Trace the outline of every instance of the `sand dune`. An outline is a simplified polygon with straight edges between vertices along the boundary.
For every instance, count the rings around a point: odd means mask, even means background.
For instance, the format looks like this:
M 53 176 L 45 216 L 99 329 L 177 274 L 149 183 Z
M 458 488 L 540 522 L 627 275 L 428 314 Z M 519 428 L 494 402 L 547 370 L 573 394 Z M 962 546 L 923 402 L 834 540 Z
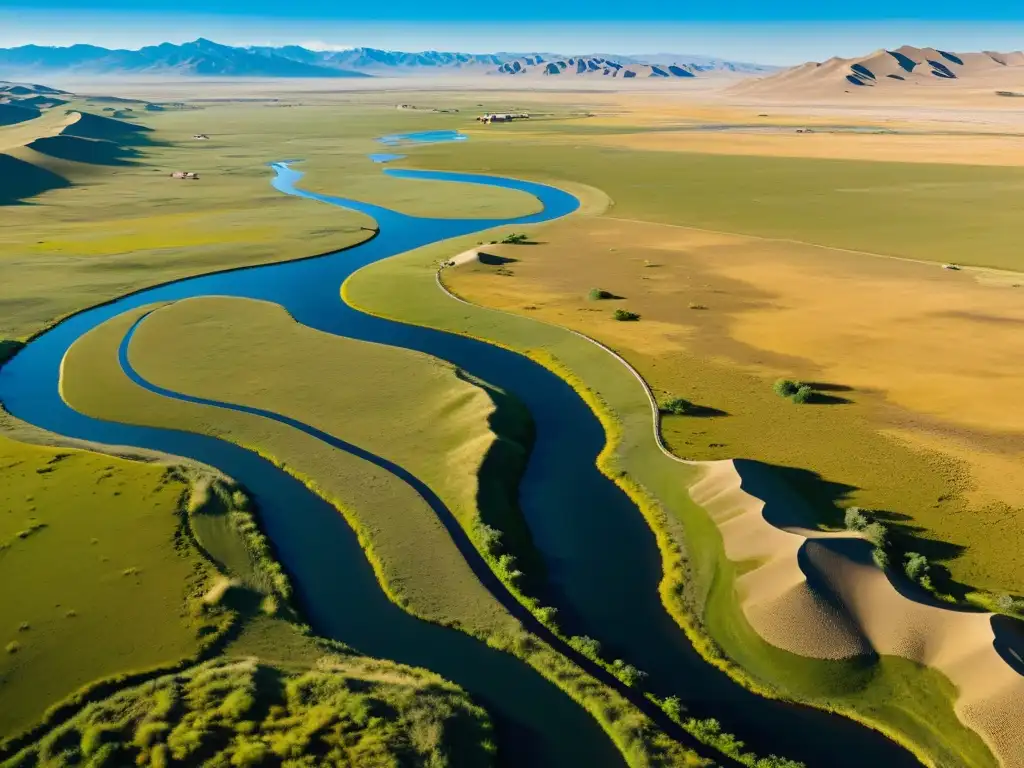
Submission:
M 960 86 L 995 91 L 1005 88 L 1007 94 L 1015 93 L 1014 85 L 1024 92 L 1024 52 L 1005 53 L 989 52 L 954 53 L 937 49 L 903 46 L 892 50 L 882 49 L 861 57 L 845 59 L 836 57 L 823 62 L 809 62 L 767 77 L 741 83 L 733 88 L 734 93 L 754 95 L 823 95 L 872 89 L 887 90 L 905 89 L 913 86 L 940 87 Z
M 743 613 L 757 633 L 773 645 L 804 656 L 837 660 L 870 653 L 900 656 L 943 672 L 959 690 L 955 711 L 960 720 L 979 734 L 1006 768 L 1024 767 L 1024 636 L 994 614 L 962 612 L 934 603 L 908 585 L 893 583 L 871 560 L 871 545 L 855 534 L 822 532 L 799 526 L 798 503 L 755 463 L 740 461 L 704 462 L 699 480 L 690 488 L 693 499 L 710 513 L 722 535 L 726 555 L 732 562 L 757 563 L 736 580 Z

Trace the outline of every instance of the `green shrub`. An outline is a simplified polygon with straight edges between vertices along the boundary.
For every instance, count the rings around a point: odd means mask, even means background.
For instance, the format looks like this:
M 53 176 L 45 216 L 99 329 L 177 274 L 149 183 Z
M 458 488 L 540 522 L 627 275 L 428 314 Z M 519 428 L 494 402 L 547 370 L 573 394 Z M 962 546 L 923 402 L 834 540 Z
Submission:
M 661 707 L 672 720 L 680 722 L 682 717 L 683 709 L 680 699 L 675 696 L 671 696 L 664 699 L 660 704 Z
M 925 556 L 915 552 L 907 552 L 904 556 L 904 569 L 907 576 L 911 579 L 925 585 L 930 585 L 930 564 Z
M 610 299 L 614 297 L 612 293 L 603 289 L 593 288 L 588 292 L 587 299 L 593 301 Z
M 613 315 L 615 320 L 620 321 L 635 321 L 640 319 L 640 315 L 634 312 L 622 309 L 616 309 Z
M 22 645 L 17 641 L 10 641 L 5 647 L 6 653 L 10 654 L 14 654 L 20 651 Z
M 792 397 L 799 390 L 800 384 L 795 381 L 787 379 L 778 379 L 773 385 L 773 389 L 776 394 L 782 397 Z
M 583 655 L 594 660 L 598 660 L 600 656 L 600 651 L 601 647 L 599 641 L 587 636 L 573 636 L 568 641 L 570 646 Z
M 871 522 L 862 530 L 868 541 L 874 544 L 876 548 L 885 548 L 888 538 L 888 530 L 884 524 L 877 522 Z
M 849 508 L 845 511 L 844 520 L 845 526 L 848 530 L 855 531 L 862 531 L 868 526 L 871 521 L 869 517 L 858 507 L 854 506 Z
M 801 384 L 791 398 L 792 402 L 799 404 L 805 404 L 811 401 L 816 393 L 814 391 L 809 385 Z
M 511 233 L 499 242 L 503 244 L 523 244 L 529 242 L 529 236 L 523 233 Z
M 637 687 L 648 675 L 634 666 L 625 662 L 620 659 L 618 659 L 613 662 L 611 670 L 614 675 L 628 687 Z
M 669 400 L 662 405 L 660 409 L 663 413 L 678 415 L 687 415 L 693 411 L 693 404 L 682 398 L 676 397 Z
M 889 566 L 889 558 L 887 553 L 882 549 L 876 547 L 872 552 L 872 556 L 873 560 L 878 567 L 883 570 L 887 570 Z

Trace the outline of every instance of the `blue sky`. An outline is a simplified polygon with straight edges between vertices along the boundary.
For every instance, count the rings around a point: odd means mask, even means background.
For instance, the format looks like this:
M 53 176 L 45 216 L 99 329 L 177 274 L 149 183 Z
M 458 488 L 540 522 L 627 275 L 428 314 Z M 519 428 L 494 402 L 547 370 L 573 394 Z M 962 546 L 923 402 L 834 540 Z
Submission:
M 636 53 L 695 53 L 784 65 L 836 55 L 850 56 L 907 43 L 961 50 L 1024 48 L 1024 3 L 993 0 L 904 0 L 898 3 L 821 0 L 753 0 L 650 2 L 624 2 L 620 0 L 548 0 L 544 2 L 503 2 L 499 0 L 388 0 L 384 2 L 356 2 L 352 0 L 210 0 L 145 0 L 96 0 L 83 9 L 83 0 L 0 0 L 0 47 L 30 43 L 64 45 L 79 42 L 133 48 L 164 41 L 181 42 L 201 36 L 229 44 L 305 44 L 318 47 L 369 46 L 407 50 L 454 49 L 481 52 L 493 50 Z

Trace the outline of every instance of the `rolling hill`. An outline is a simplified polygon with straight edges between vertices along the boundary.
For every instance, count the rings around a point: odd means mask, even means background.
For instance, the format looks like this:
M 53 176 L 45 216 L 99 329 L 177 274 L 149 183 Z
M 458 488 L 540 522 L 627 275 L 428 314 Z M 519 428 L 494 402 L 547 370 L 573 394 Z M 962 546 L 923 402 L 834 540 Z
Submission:
M 1016 84 L 1024 89 L 1024 52 L 1004 53 L 991 52 L 955 53 L 937 49 L 903 46 L 894 50 L 881 49 L 866 56 L 846 59 L 836 57 L 823 62 L 809 62 L 771 76 L 741 84 L 735 88 L 751 95 L 822 95 L 846 91 L 877 89 L 886 90 L 905 89 L 914 86 L 941 87 L 959 84 L 965 87 L 994 88 Z

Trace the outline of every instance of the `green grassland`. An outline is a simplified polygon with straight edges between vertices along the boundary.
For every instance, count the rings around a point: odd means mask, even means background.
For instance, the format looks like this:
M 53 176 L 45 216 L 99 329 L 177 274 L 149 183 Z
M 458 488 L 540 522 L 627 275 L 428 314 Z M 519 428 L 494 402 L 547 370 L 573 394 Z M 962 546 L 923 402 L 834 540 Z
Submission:
M 0 284 L 0 338 L 23 338 L 72 311 L 159 282 L 223 268 L 302 257 L 341 248 L 365 239 L 374 223 L 362 215 L 280 194 L 270 186 L 270 161 L 302 158 L 309 188 L 348 194 L 417 215 L 462 216 L 525 214 L 537 209 L 536 199 L 514 190 L 486 189 L 388 178 L 366 155 L 383 149 L 375 137 L 397 131 L 460 127 L 468 117 L 401 111 L 381 105 L 344 103 L 277 108 L 260 104 L 228 104 L 144 113 L 128 122 L 98 114 L 96 106 L 75 101 L 30 121 L 0 127 L 0 265 L 6 278 Z M 51 132 L 71 108 L 93 110 L 58 136 L 35 141 Z M 199 181 L 170 179 L 170 173 L 179 170 L 199 172 Z M 196 133 L 208 133 L 210 141 L 192 140 Z
M 721 155 L 631 150 L 588 146 L 584 139 L 574 146 L 536 136 L 517 138 L 493 134 L 457 148 L 427 147 L 417 150 L 408 162 L 412 166 L 448 170 L 468 170 L 526 178 L 566 180 L 602 189 L 614 201 L 611 216 L 799 241 L 910 258 L 1013 269 L 1024 268 L 1014 233 L 1020 212 L 1016 201 L 1024 186 L 1024 169 L 1016 168 Z
M 18 640 L 8 644 L 0 667 L 1 757 L 4 768 L 77 764 L 100 766 L 189 764 L 220 765 L 261 765 L 289 760 L 295 765 L 490 765 L 495 751 L 488 716 L 462 690 L 431 673 L 354 655 L 342 646 L 312 637 L 295 622 L 290 587 L 256 524 L 245 495 L 226 480 L 199 469 L 130 462 L 78 450 L 24 445 L 3 438 L 0 444 L 7 471 L 52 474 L 68 487 L 72 474 L 101 486 L 87 503 L 65 500 L 62 517 L 30 523 L 4 541 L 0 562 L 6 584 L 18 583 L 21 589 L 4 591 L 0 612 L 6 623 L 19 616 Z M 145 505 L 122 494 L 134 484 L 148 491 Z M 59 611 L 72 602 L 80 608 Z
M 528 559 L 532 554 L 518 510 L 511 499 L 525 458 L 523 412 L 502 393 L 459 377 L 451 367 L 418 353 L 331 336 L 297 325 L 280 307 L 247 300 L 208 298 L 183 301 L 157 310 L 138 327 L 129 353 L 134 367 L 152 382 L 187 393 L 264 408 L 296 418 L 395 461 L 428 483 L 454 513 L 476 545 L 483 550 L 482 521 L 502 532 Z M 481 585 L 430 507 L 406 484 L 385 471 L 292 428 L 257 416 L 164 398 L 134 385 L 121 371 L 115 349 L 142 310 L 109 321 L 77 341 L 66 357 L 61 383 L 61 394 L 72 407 L 94 417 L 208 433 L 230 440 L 270 458 L 338 508 L 356 532 L 389 598 L 418 616 L 460 628 L 524 659 L 593 714 L 632 764 L 701 764 L 700 758 L 669 739 L 624 698 L 527 633 Z M 510 560 L 501 567 L 513 571 Z
M 694 480 L 693 469 L 663 456 L 652 439 L 650 409 L 645 392 L 629 371 L 601 349 L 564 329 L 503 313 L 458 304 L 438 290 L 433 279 L 437 263 L 474 244 L 472 238 L 431 246 L 368 266 L 351 277 L 344 287 L 345 297 L 357 307 L 395 319 L 482 338 L 528 354 L 572 383 L 602 418 L 610 441 L 598 464 L 633 497 L 658 538 L 665 574 L 660 590 L 667 609 L 706 657 L 750 686 L 766 694 L 791 697 L 850 714 L 889 732 L 930 760 L 941 761 L 946 754 L 970 755 L 977 765 L 991 765 L 991 757 L 977 735 L 959 723 L 952 711 L 950 686 L 940 675 L 919 669 L 898 659 L 888 659 L 866 672 L 846 665 L 787 657 L 787 667 L 775 667 L 779 652 L 757 637 L 746 623 L 735 602 L 733 569 L 724 556 L 720 535 L 705 513 L 690 500 L 687 490 Z M 906 690 L 908 684 L 916 694 L 895 699 L 892 692 Z M 729 625 L 745 629 L 726 632 Z
M 209 568 L 194 550 L 181 544 L 179 507 L 187 485 L 169 474 L 166 466 L 138 463 L 77 450 L 31 446 L 0 436 L 0 467 L 4 480 L 0 487 L 0 580 L 6 585 L 0 594 L 0 643 L 8 649 L 0 657 L 0 734 L 9 735 L 30 726 L 50 705 L 93 680 L 121 672 L 172 663 L 199 650 L 202 633 L 212 628 L 204 616 L 189 616 L 184 605 L 212 576 Z

